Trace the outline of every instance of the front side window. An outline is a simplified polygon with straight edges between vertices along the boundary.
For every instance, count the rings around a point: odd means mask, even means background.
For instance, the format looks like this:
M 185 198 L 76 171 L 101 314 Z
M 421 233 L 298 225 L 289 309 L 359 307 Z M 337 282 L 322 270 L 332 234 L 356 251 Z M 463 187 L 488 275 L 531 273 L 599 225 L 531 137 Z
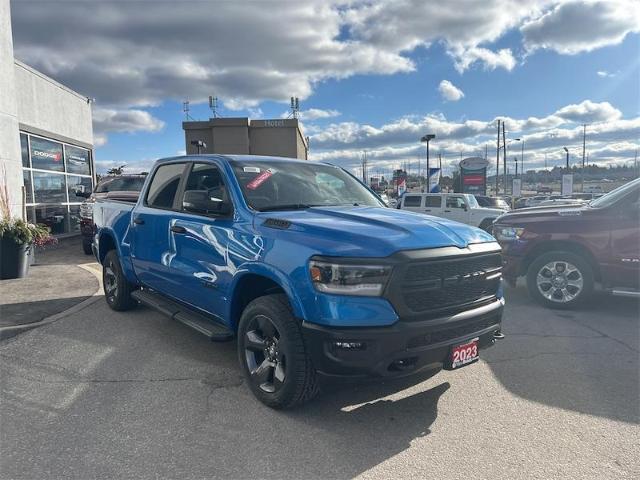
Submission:
M 194 164 L 185 185 L 182 204 L 185 209 L 198 213 L 206 215 L 216 215 L 220 213 L 216 208 L 220 202 L 229 205 L 230 202 L 227 190 L 223 178 L 219 169 L 216 165 L 208 164 Z M 192 203 L 195 197 L 201 200 L 201 208 L 195 209 L 186 207 Z
M 233 170 L 241 189 L 246 202 L 252 208 L 260 211 L 298 209 L 316 206 L 361 206 L 384 207 L 383 203 L 363 185 L 339 167 L 311 162 L 277 161 L 262 161 L 258 162 L 232 162 Z
M 161 165 L 156 171 L 149 188 L 146 199 L 146 204 L 151 207 L 158 208 L 169 209 L 173 207 L 174 201 L 185 165 L 184 163 Z
M 407 207 L 419 207 L 421 206 L 422 196 L 418 195 L 407 195 L 406 197 L 405 195 L 404 206 Z
M 39 169 L 61 172 L 65 171 L 64 170 L 63 153 L 62 144 L 37 137 L 32 136 L 30 139 L 31 160 L 32 168 Z
M 441 206 L 441 196 L 439 195 L 430 195 L 426 197 L 425 198 L 425 207 L 430 208 L 440 208 Z
M 451 196 L 446 198 L 446 207 L 449 208 L 454 208 L 463 209 L 465 206 L 465 201 L 463 197 L 455 196 Z

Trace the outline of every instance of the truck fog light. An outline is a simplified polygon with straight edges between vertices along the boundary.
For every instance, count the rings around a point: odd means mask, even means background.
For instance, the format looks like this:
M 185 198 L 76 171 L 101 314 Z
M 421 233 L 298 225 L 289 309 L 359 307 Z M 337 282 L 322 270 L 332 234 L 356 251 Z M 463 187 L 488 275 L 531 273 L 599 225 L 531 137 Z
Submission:
M 366 349 L 366 343 L 362 342 L 348 341 L 333 341 L 333 346 L 338 349 L 347 350 L 362 350 Z

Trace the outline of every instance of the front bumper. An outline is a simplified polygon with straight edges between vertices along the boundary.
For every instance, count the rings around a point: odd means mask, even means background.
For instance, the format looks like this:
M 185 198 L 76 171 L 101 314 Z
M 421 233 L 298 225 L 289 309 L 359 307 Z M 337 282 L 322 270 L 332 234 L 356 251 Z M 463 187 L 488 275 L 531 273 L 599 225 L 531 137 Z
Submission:
M 321 375 L 343 377 L 396 377 L 414 373 L 420 370 L 446 367 L 451 347 L 478 337 L 480 350 L 493 345 L 495 333 L 500 331 L 504 302 L 502 298 L 489 304 L 450 316 L 420 321 L 399 321 L 389 327 L 361 328 L 330 328 L 307 322 L 302 324 L 305 341 L 315 368 Z M 335 342 L 349 343 L 352 348 L 339 348 Z

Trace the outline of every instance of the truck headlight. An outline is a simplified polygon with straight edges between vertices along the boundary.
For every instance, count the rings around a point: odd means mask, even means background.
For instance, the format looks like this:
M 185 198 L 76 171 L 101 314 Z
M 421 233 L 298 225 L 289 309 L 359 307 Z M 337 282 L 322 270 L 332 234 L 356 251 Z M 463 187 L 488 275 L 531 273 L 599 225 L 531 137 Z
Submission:
M 524 232 L 524 228 L 504 226 L 493 226 L 493 233 L 496 239 L 500 241 L 512 241 L 520 239 Z
M 365 296 L 381 296 L 391 271 L 391 267 L 379 265 L 368 265 L 342 264 L 330 262 L 311 260 L 309 264 L 310 276 L 315 287 L 319 292 L 334 294 Z

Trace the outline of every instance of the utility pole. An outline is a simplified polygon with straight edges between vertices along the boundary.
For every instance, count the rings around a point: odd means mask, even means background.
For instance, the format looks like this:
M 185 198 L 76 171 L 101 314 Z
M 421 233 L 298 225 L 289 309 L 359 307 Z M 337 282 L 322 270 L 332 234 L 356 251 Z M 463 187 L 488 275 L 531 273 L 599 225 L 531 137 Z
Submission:
M 496 166 L 495 187 L 495 191 L 496 197 L 499 193 L 499 166 L 500 144 L 500 119 L 498 119 L 498 133 L 497 138 L 496 161 Z
M 420 141 L 424 143 L 426 142 L 427 151 L 426 162 L 426 171 L 427 189 L 427 193 L 430 193 L 430 187 L 431 189 L 430 180 L 430 165 L 429 146 L 429 142 L 437 136 L 434 134 L 427 134 L 422 137 Z
M 503 174 L 504 172 L 503 181 L 503 189 L 506 196 L 507 190 L 507 149 L 506 140 L 505 123 L 503 120 L 502 125 L 503 131 L 502 129 L 503 136 L 502 134 L 503 146 Z
M 585 172 L 585 164 L 586 142 L 586 124 L 583 124 L 583 145 L 582 158 L 581 187 L 581 191 L 584 192 L 584 186 L 585 178 L 584 180 Z
M 524 146 L 525 142 L 524 137 L 520 137 L 522 138 L 521 153 L 520 172 L 520 176 L 522 177 L 525 172 L 524 165 Z

